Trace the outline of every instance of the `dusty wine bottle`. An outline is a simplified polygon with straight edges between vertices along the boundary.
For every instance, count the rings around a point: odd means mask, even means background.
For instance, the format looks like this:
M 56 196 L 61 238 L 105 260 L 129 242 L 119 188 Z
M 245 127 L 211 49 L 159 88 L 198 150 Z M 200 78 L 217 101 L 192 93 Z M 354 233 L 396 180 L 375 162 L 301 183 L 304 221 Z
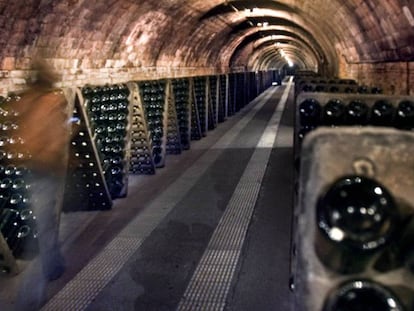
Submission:
M 345 107 L 344 103 L 340 100 L 338 99 L 332 99 L 327 102 L 323 109 L 322 117 L 323 121 L 323 124 L 329 126 L 335 126 L 342 125 L 344 121 Z
M 397 110 L 395 118 L 395 126 L 400 129 L 410 130 L 414 128 L 414 101 L 404 100 L 399 103 Z
M 309 98 L 303 101 L 299 106 L 299 112 L 300 122 L 302 126 L 315 126 L 319 125 L 320 119 L 321 108 L 320 104 L 317 100 Z
M 324 304 L 322 311 L 411 311 L 411 299 L 406 296 L 408 296 L 410 291 L 404 288 L 390 288 L 374 281 L 366 279 L 355 279 L 344 282 L 330 292 L 326 298 Z M 403 299 L 407 297 L 407 300 Z
M 316 221 L 317 227 L 315 241 L 315 251 L 322 264 L 333 271 L 343 274 L 358 273 L 364 271 L 372 261 L 375 255 L 384 249 L 394 237 L 400 218 L 392 196 L 386 188 L 375 180 L 367 177 L 353 175 L 340 178 L 331 184 L 325 193 L 319 196 L 316 208 Z
M 346 109 L 345 120 L 348 125 L 366 125 L 368 121 L 368 111 L 369 111 L 368 107 L 363 101 L 357 100 L 352 100 L 346 107 Z
M 395 110 L 391 103 L 386 100 L 380 100 L 375 102 L 371 110 L 371 124 L 381 126 L 391 126 L 393 122 L 394 114 L 394 110 Z

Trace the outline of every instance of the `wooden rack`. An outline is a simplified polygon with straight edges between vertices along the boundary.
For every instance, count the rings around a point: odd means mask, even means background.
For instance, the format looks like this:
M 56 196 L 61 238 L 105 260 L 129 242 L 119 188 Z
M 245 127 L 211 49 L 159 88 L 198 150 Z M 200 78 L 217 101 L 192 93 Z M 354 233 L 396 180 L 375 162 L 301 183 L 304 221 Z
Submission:
M 166 105 L 167 109 L 166 113 L 167 119 L 166 144 L 166 154 L 179 154 L 182 152 L 181 137 L 177 117 L 177 113 L 175 101 L 175 95 L 173 91 L 172 81 L 167 79 L 166 86 L 166 100 L 167 104 Z
M 202 137 L 202 129 L 200 117 L 199 110 L 195 97 L 194 83 L 194 79 L 190 77 L 190 86 L 189 91 L 190 95 L 191 113 L 191 140 L 200 140 Z
M 155 167 L 160 168 L 165 166 L 166 152 L 166 139 L 168 119 L 168 100 L 166 97 L 166 80 L 154 80 L 150 81 L 138 82 L 139 92 L 141 97 L 141 101 L 143 105 L 149 133 L 150 133 L 153 159 Z
M 130 121 L 131 126 L 130 137 L 130 142 L 128 151 L 130 160 L 130 172 L 134 174 L 155 174 L 156 169 L 153 159 L 152 148 L 150 140 L 150 134 L 148 129 L 139 89 L 138 83 L 132 82 L 127 84 L 130 91 L 131 108 Z
M 81 90 L 77 89 L 74 101 L 72 119 L 77 120 L 74 127 L 76 132 L 71 141 L 70 150 L 70 158 L 66 180 L 62 210 L 65 212 L 70 212 L 86 210 L 106 210 L 111 208 L 112 204 L 111 195 L 107 186 L 103 170 L 96 145 L 94 140 L 89 121 L 85 108 L 85 102 Z
M 172 89 L 174 94 L 174 98 L 175 106 L 177 114 L 178 125 L 180 133 L 180 138 L 182 149 L 186 150 L 190 149 L 191 133 L 191 112 L 192 98 L 190 95 L 190 84 L 189 79 L 185 78 L 175 79 L 172 82 Z

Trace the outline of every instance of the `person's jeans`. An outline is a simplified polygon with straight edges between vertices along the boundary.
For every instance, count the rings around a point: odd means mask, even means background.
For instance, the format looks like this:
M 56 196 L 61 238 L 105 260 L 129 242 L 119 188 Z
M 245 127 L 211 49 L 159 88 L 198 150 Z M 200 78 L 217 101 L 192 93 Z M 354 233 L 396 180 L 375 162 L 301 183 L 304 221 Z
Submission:
M 64 270 L 64 259 L 60 251 L 58 238 L 60 210 L 56 203 L 58 194 L 60 187 L 59 178 L 52 175 L 38 174 L 33 174 L 33 178 L 30 181 L 31 187 L 30 191 L 31 195 L 32 208 L 36 217 L 37 223 L 39 250 L 39 254 L 28 266 L 23 272 L 22 279 L 17 295 L 15 311 L 21 311 L 38 310 L 45 299 L 45 288 L 47 281 L 53 280 L 59 278 Z

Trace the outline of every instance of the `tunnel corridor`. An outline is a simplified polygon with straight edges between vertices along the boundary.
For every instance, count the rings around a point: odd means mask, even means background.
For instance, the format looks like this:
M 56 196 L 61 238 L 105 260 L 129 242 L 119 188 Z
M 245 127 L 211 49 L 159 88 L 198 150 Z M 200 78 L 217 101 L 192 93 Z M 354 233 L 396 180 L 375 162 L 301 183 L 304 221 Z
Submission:
M 392 311 L 411 311 L 414 306 L 414 249 L 410 246 L 414 235 L 414 203 L 412 159 L 414 136 L 414 2 L 407 0 L 163 0 L 37 0 L 15 1 L 0 0 L 0 299 L 0 309 L 8 311 L 67 310 L 109 311 L 118 310 L 216 310 L 337 311 L 329 295 L 345 281 L 360 277 L 353 286 L 358 290 L 369 278 L 391 290 L 390 298 L 396 285 L 403 285 L 406 291 L 395 290 L 403 306 Z M 390 248 L 370 256 L 370 266 L 349 273 L 334 259 L 330 262 L 317 252 L 323 220 L 314 225 L 319 194 L 344 172 L 381 180 L 396 198 L 399 229 Z M 39 223 L 44 222 L 36 211 L 38 171 L 25 166 L 35 161 L 32 153 L 15 149 L 31 145 L 17 134 L 28 127 L 20 121 L 19 106 L 45 73 L 52 73 L 53 85 L 46 93 L 66 103 L 64 128 L 72 135 L 61 150 L 65 174 L 55 176 L 56 193 L 49 193 L 56 216 L 49 214 L 54 230 L 48 237 L 60 246 L 65 266 L 50 278 L 42 276 L 43 255 Z M 374 213 L 393 199 L 359 209 L 363 216 L 383 217 Z M 334 226 L 327 237 L 342 243 L 344 232 Z M 33 128 L 45 128 L 55 122 L 47 116 Z M 387 192 L 377 185 L 372 192 L 380 196 Z M 385 301 L 392 308 L 400 303 L 398 298 Z M 398 248 L 412 255 L 392 254 Z M 330 220 L 341 220 L 340 210 Z M 355 205 L 346 210 L 353 216 Z M 47 70 L 37 67 L 39 59 Z M 340 191 L 342 201 L 348 194 Z

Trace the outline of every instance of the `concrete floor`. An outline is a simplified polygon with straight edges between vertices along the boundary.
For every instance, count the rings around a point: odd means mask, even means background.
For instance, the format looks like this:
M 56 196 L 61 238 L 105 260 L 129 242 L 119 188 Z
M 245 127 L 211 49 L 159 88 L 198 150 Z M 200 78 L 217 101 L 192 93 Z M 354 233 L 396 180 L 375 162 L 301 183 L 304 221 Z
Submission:
M 222 217 L 226 212 L 240 180 L 257 149 L 257 144 L 261 138 L 288 84 L 270 88 L 250 105 L 220 125 L 200 141 L 192 142 L 191 150 L 167 158 L 166 167 L 157 171 L 155 176 L 130 176 L 128 198 L 116 200 L 112 210 L 103 212 L 80 212 L 62 215 L 61 238 L 68 267 L 65 273 L 60 279 L 50 283 L 47 288 L 47 301 L 44 310 L 86 310 L 90 311 L 121 310 L 176 310 Z M 209 300 L 199 306 L 198 310 L 291 310 L 292 298 L 289 290 L 290 244 L 293 190 L 293 92 L 291 87 L 279 126 L 279 130 L 268 160 L 251 216 L 247 221 L 248 226 L 241 245 L 237 262 L 228 281 L 231 285 L 226 292 L 224 308 L 214 307 Z M 5 285 L 5 280 L 0 280 L 0 296 L 3 307 L 12 309 L 13 303 L 12 287 Z M 82 277 L 93 261 L 97 262 L 92 274 Z M 126 246 L 110 247 L 120 239 L 125 242 Z M 99 274 L 106 275 L 101 278 L 95 278 Z

